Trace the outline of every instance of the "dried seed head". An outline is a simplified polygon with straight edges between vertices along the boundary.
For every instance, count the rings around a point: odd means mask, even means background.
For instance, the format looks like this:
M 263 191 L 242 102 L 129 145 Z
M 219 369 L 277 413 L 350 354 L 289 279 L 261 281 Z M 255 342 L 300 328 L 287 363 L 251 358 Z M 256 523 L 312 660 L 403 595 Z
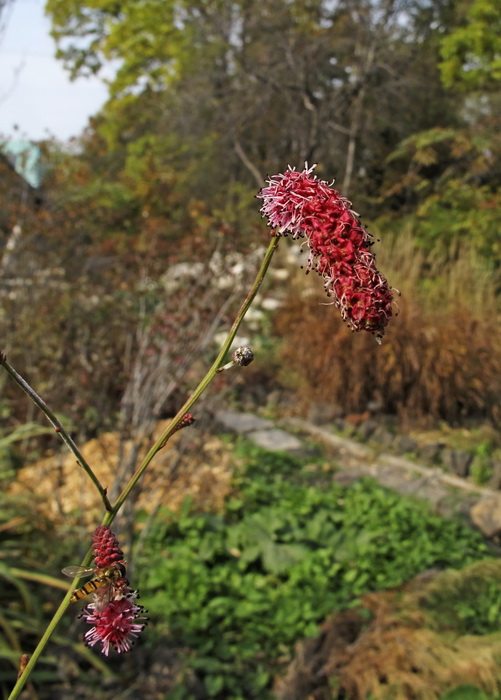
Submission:
M 233 352 L 232 357 L 233 362 L 238 365 L 243 366 L 247 366 L 253 361 L 254 357 L 252 349 L 250 347 L 240 346 Z

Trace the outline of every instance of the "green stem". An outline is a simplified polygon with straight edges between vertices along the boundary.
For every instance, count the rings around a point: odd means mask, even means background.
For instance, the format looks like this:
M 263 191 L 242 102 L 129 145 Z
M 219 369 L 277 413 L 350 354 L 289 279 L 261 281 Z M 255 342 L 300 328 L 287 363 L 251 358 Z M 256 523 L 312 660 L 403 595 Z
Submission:
M 227 353 L 243 319 L 262 283 L 271 261 L 273 254 L 278 246 L 279 238 L 274 236 L 271 241 L 252 287 L 240 309 L 224 343 L 213 364 L 194 392 L 181 408 L 165 430 L 147 454 L 139 468 L 131 478 L 112 508 L 108 507 L 102 522 L 103 526 L 111 524 L 130 492 L 135 486 L 154 457 L 176 430 L 179 422 L 204 391 L 215 376 Z M 73 589 L 70 589 L 56 612 L 23 672 L 20 676 L 10 695 L 8 700 L 16 700 L 23 688 L 59 621 L 68 606 Z M 92 550 L 89 550 L 81 565 L 88 566 L 91 559 Z M 54 425 L 60 427 L 59 422 L 54 422 L 55 417 L 40 406 Z M 75 579 L 73 586 L 77 586 L 78 579 Z M 32 394 L 26 390 L 25 386 L 21 384 L 26 393 Z M 5 357 L 2 364 L 6 365 Z
M 70 603 L 70 599 L 74 590 L 79 586 L 80 579 L 76 576 L 71 587 L 67 592 L 60 605 L 45 631 L 22 673 L 19 677 L 7 700 L 16 700 L 22 691 L 41 655 Z M 93 550 L 91 546 L 81 563 L 83 567 L 88 566 L 92 559 L 92 554 Z
M 73 591 L 69 590 L 60 605 L 49 624 L 36 648 L 30 658 L 23 672 L 18 679 L 7 700 L 16 700 L 19 696 L 26 682 L 31 674 L 52 634 L 67 608 Z
M 279 242 L 279 237 L 273 236 L 252 287 L 241 307 L 229 332 L 214 362 L 203 379 L 149 451 L 141 464 L 129 481 L 113 506 L 111 512 L 107 512 L 102 524 L 107 526 L 111 523 L 131 491 L 137 483 L 146 469 L 160 449 L 164 447 L 166 443 L 177 429 L 178 424 L 184 416 L 198 399 L 213 379 L 222 363 L 228 351 L 240 325 L 251 304 L 259 290 Z
M 20 387 L 39 408 L 45 415 L 75 457 L 77 462 L 84 470 L 88 475 L 98 491 L 100 495 L 106 510 L 111 511 L 111 504 L 107 496 L 105 487 L 103 488 L 98 479 L 80 452 L 78 448 L 61 423 L 43 400 L 7 361 L 4 355 L 0 352 L 0 363 Z

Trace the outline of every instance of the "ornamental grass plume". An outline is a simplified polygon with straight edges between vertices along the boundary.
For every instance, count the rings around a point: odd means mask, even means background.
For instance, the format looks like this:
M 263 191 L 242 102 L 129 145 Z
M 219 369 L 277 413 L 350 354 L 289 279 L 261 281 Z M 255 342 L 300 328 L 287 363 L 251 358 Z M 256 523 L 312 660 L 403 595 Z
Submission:
M 364 330 L 373 333 L 379 343 L 392 314 L 393 293 L 386 279 L 376 268 L 375 257 L 371 251 L 372 237 L 360 222 L 349 201 L 327 183 L 312 175 L 315 165 L 309 168 L 305 163 L 305 170 L 298 172 L 290 166 L 285 173 L 278 174 L 268 179 L 268 186 L 261 189 L 258 195 L 263 201 L 261 212 L 277 237 L 291 235 L 293 239 L 306 238 L 310 251 L 306 271 L 315 270 L 324 280 L 324 286 L 328 295 L 340 310 L 342 317 L 354 331 Z

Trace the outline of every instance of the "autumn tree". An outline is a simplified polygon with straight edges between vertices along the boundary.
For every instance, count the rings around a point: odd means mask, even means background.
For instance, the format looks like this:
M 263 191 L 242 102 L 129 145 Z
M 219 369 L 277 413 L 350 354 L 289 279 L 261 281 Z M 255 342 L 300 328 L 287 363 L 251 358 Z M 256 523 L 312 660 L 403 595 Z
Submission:
M 449 104 L 454 105 L 456 112 L 454 119 L 439 117 L 431 129 L 417 130 L 402 141 L 388 158 L 384 194 L 386 201 L 395 211 L 398 227 L 402 226 L 402 216 L 407 217 L 416 237 L 426 249 L 442 253 L 453 250 L 457 242 L 467 242 L 496 269 L 501 263 L 501 246 L 499 237 L 501 190 L 501 141 L 500 137 L 501 77 L 500 67 L 501 41 L 501 7 L 498 0 L 475 0 L 456 4 L 447 24 L 437 37 L 440 74 Z
M 360 190 L 376 197 L 385 158 L 404 137 L 435 124 L 438 109 L 448 118 L 437 68 L 437 55 L 430 39 L 446 19 L 446 12 L 434 12 L 438 20 L 427 24 L 422 19 L 430 3 L 396 0 L 324 2 L 239 0 L 235 2 L 163 2 L 130 0 L 119 4 L 107 0 L 75 4 L 66 0 L 49 0 L 47 7 L 61 56 L 73 76 L 97 73 L 111 61 L 119 68 L 110 83 L 110 99 L 101 116 L 98 130 L 123 166 L 124 177 L 135 179 L 153 166 L 153 173 L 176 190 L 210 201 L 213 207 L 222 207 L 227 217 L 245 196 L 241 185 L 254 189 L 262 183 L 264 174 L 290 162 L 319 161 L 325 170 L 336 174 L 344 193 Z

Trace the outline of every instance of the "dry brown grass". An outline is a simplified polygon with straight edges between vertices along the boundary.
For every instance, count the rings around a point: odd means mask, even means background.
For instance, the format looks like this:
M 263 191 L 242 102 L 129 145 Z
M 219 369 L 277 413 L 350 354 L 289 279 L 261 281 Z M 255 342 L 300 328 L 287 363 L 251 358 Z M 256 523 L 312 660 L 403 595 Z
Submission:
M 161 451 L 145 474 L 134 507 L 151 514 L 159 505 L 174 511 L 178 510 L 186 497 L 190 496 L 194 508 L 216 510 L 222 507 L 225 497 L 230 493 L 234 466 L 234 460 L 228 447 L 219 439 L 198 434 L 193 438 L 183 439 L 181 433 L 174 436 L 168 447 Z M 39 513 L 59 525 L 82 524 L 91 527 L 102 518 L 103 510 L 102 501 L 83 470 L 77 465 L 72 454 L 61 452 L 20 469 L 9 490 L 12 495 L 31 494 L 35 496 Z M 81 445 L 81 452 L 104 486 L 111 487 L 118 468 L 117 460 L 120 439 L 118 433 L 106 433 Z M 154 435 L 159 436 L 167 422 L 159 422 Z M 124 459 L 130 446 L 126 445 Z
M 296 650 L 296 657 L 284 678 L 277 680 L 275 688 L 276 697 L 280 700 L 341 700 L 362 700 L 369 697 L 382 700 L 436 700 L 448 690 L 462 684 L 470 684 L 481 688 L 492 697 L 501 689 L 501 637 L 499 633 L 483 636 L 463 636 L 451 625 L 437 625 L 433 618 L 433 609 L 424 610 L 423 603 L 433 597 L 451 590 L 450 572 L 445 572 L 427 581 L 427 576 L 419 577 L 403 590 L 373 593 L 364 597 L 362 605 L 365 612 L 370 611 L 371 619 L 357 611 L 351 610 L 336 614 L 324 624 L 319 637 L 299 644 Z M 466 570 L 466 578 L 481 575 L 484 564 L 478 564 Z M 498 579 L 501 574 L 500 562 L 494 562 Z M 462 573 L 457 573 L 454 579 L 456 583 L 461 579 Z
M 328 401 L 340 405 L 347 412 L 363 412 L 369 401 L 381 401 L 385 411 L 398 414 L 401 419 L 432 423 L 440 420 L 455 423 L 470 417 L 498 419 L 501 393 L 501 338 L 499 280 L 465 247 L 451 251 L 449 261 L 424 258 L 408 236 L 403 236 L 378 255 L 378 263 L 389 279 L 403 294 L 398 299 L 399 315 L 391 321 L 381 348 L 377 345 L 373 337 L 364 333 L 350 333 L 340 320 L 336 311 L 317 302 L 323 301 L 317 279 L 301 279 L 290 303 L 277 319 L 277 331 L 284 339 L 282 355 L 285 380 L 294 383 L 302 400 L 298 403 L 306 410 L 311 401 Z

